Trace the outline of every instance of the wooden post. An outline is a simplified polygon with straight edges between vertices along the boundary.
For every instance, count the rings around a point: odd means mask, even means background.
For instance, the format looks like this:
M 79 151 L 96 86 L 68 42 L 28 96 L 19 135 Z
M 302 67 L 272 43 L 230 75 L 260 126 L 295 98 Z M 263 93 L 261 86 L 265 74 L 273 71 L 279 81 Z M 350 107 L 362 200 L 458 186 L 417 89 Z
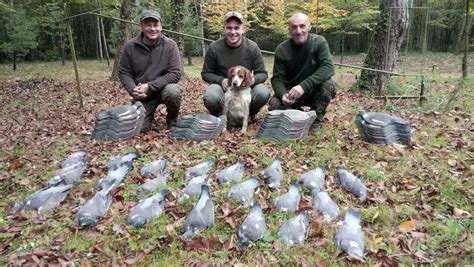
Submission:
M 102 16 L 97 17 L 99 18 L 102 35 L 103 41 L 103 46 L 105 51 L 104 51 L 106 56 L 107 62 L 108 67 L 110 67 L 110 60 L 108 47 L 106 38 L 105 34 L 105 30 L 103 22 L 103 20 Z M 98 0 L 99 15 L 100 13 L 101 15 L 101 7 L 100 0 Z
M 468 55 L 469 41 L 470 36 L 469 35 L 469 28 L 470 30 L 469 23 L 469 15 L 470 17 L 469 8 L 469 1 L 471 0 L 466 0 L 465 20 L 464 31 L 464 36 L 465 40 L 464 47 L 464 51 L 462 63 L 462 76 L 463 78 L 467 78 L 468 74 L 467 59 Z
M 425 88 L 425 80 L 423 74 L 421 77 L 421 85 L 420 94 L 419 103 L 420 107 L 423 107 L 425 100 L 424 94 Z
M 70 25 L 70 21 L 68 20 L 67 24 L 68 34 L 70 46 L 73 61 L 73 65 L 74 67 L 77 87 L 77 90 L 79 98 L 79 104 L 81 108 L 83 107 L 83 103 L 82 94 L 80 86 L 80 81 L 78 72 L 77 63 L 76 57 L 74 44 L 73 39 L 72 30 Z

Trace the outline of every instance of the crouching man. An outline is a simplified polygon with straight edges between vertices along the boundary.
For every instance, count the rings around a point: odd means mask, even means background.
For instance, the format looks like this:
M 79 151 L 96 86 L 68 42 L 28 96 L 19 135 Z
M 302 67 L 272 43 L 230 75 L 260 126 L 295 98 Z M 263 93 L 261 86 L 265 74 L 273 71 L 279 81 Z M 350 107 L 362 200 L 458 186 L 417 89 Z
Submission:
M 128 41 L 124 48 L 118 68 L 119 78 L 123 86 L 135 101 L 141 101 L 147 111 L 142 129 L 143 132 L 151 129 L 157 107 L 162 103 L 166 105 L 167 111 L 166 123 L 168 128 L 175 126 L 181 103 L 181 88 L 177 83 L 181 77 L 182 67 L 181 60 L 176 42 L 162 34 L 161 16 L 157 11 L 151 10 L 145 10 L 140 16 L 140 23 L 141 31 L 140 35 Z

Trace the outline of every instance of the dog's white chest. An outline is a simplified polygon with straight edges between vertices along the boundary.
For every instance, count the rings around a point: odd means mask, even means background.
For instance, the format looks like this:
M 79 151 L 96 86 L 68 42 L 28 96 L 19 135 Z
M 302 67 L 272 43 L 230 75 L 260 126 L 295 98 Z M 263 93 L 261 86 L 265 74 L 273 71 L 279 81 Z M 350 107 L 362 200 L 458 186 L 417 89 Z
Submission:
M 249 87 L 244 89 L 230 90 L 226 92 L 225 97 L 225 103 L 227 114 L 226 114 L 228 122 L 233 126 L 241 126 L 244 118 L 247 118 L 249 115 L 249 110 L 251 99 L 251 92 Z

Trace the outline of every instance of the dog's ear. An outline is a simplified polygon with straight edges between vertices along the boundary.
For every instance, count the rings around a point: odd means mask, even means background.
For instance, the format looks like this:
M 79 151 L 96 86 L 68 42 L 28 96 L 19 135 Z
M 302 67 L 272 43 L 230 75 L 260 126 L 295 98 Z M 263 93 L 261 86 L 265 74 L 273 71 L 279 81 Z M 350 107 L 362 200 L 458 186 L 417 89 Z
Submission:
M 232 74 L 234 70 L 235 67 L 230 67 L 227 72 L 227 84 L 230 88 L 232 84 L 232 75 L 234 74 Z
M 253 74 L 246 68 L 242 68 L 242 69 L 244 72 L 244 81 L 243 81 L 241 86 L 244 87 L 249 87 L 252 83 L 253 78 Z

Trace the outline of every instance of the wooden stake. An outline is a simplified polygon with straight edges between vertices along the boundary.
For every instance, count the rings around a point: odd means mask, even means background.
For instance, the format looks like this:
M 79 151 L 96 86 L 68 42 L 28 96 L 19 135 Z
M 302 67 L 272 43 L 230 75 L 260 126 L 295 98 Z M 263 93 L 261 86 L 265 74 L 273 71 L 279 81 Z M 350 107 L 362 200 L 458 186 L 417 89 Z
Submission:
M 82 109 L 83 105 L 82 92 L 81 92 L 79 75 L 77 65 L 77 61 L 76 57 L 74 44 L 73 39 L 72 30 L 70 25 L 70 21 L 68 21 L 67 24 L 68 34 L 70 46 L 73 62 L 73 64 L 75 72 L 76 82 L 77 86 L 76 86 L 79 98 L 79 105 Z

